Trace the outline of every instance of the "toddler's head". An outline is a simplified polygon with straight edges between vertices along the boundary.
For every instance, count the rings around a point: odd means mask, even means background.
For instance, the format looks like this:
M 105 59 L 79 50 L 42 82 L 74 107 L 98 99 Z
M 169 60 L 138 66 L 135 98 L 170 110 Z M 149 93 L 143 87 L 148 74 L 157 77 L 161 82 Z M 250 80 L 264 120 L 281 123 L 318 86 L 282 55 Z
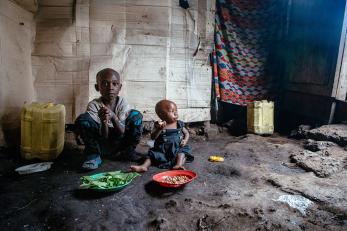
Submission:
M 160 119 L 167 122 L 168 123 L 174 123 L 178 118 L 177 107 L 175 103 L 169 100 L 161 100 L 156 104 L 155 109 L 156 113 Z

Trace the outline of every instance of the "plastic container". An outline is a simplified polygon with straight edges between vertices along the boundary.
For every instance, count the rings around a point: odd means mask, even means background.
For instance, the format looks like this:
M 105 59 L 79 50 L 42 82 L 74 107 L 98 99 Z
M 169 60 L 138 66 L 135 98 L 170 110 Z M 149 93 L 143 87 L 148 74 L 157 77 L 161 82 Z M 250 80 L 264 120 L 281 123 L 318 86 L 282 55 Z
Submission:
M 216 155 L 211 155 L 213 156 L 210 156 L 208 160 L 212 162 L 223 162 L 224 160 L 224 158 L 220 156 Z
M 24 159 L 32 159 L 36 158 L 45 161 L 52 160 L 58 157 L 62 151 L 64 146 L 65 126 L 65 106 L 60 104 L 56 105 L 52 103 L 43 104 L 37 103 L 32 103 L 32 104 L 24 106 L 21 113 L 21 154 Z
M 198 175 L 194 172 L 189 170 L 169 170 L 171 171 L 167 171 L 156 174 L 153 177 L 153 181 L 157 182 L 158 183 L 162 186 L 164 187 L 175 188 L 180 187 L 190 182 L 196 178 L 197 176 Z M 184 183 L 178 184 L 172 184 L 164 182 L 164 181 L 166 178 L 167 177 L 172 177 L 174 176 L 185 176 L 189 178 L 189 180 Z
M 247 129 L 249 133 L 253 133 L 262 135 L 269 134 L 273 134 L 274 130 L 274 103 L 270 101 L 271 102 L 265 100 L 261 101 L 254 101 L 253 103 L 249 103 L 247 106 Z
M 16 169 L 14 170 L 17 172 L 21 175 L 28 174 L 30 174 L 38 172 L 45 171 L 51 168 L 51 165 L 54 163 L 52 162 L 43 162 L 39 163 L 28 165 L 23 166 Z

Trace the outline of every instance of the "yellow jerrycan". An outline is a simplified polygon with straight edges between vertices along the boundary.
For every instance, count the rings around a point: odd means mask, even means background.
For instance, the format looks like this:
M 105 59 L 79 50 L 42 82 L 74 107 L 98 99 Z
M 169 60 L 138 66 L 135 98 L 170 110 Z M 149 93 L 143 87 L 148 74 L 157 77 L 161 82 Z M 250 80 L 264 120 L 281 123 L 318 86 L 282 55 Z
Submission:
M 23 106 L 21 113 L 21 154 L 24 159 L 32 159 L 37 158 L 44 161 L 52 160 L 58 157 L 62 151 L 64 146 L 65 126 L 65 116 L 66 114 L 64 105 L 59 104 L 55 105 L 52 103 L 41 104 L 43 103 L 31 103 L 33 104 Z
M 251 103 L 248 103 L 247 108 L 247 129 L 249 133 L 253 133 L 262 135 L 269 134 L 273 134 L 274 130 L 274 102 L 263 100 L 261 101 L 255 101 Z

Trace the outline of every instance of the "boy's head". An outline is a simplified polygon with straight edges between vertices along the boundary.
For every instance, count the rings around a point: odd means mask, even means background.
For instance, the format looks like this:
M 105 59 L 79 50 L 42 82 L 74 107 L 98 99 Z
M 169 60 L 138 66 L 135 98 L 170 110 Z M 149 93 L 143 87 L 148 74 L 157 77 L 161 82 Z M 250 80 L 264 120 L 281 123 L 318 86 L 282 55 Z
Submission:
M 120 77 L 119 73 L 114 70 L 110 68 L 105 68 L 97 73 L 96 78 L 97 83 L 95 85 L 95 89 L 100 92 L 101 95 L 105 100 L 110 101 L 116 98 L 118 95 L 120 91 L 122 86 Z
M 177 121 L 178 118 L 177 107 L 175 103 L 171 101 L 167 100 L 161 100 L 156 104 L 155 109 L 156 113 L 160 119 L 167 122 L 168 123 L 172 123 L 176 121 Z

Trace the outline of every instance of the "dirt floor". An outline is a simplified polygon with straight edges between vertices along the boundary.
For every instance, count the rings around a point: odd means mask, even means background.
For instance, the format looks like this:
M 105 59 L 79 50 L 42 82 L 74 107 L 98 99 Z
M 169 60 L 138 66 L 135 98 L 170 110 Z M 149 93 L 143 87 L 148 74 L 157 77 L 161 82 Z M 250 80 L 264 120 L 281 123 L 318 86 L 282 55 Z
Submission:
M 49 171 L 27 175 L 17 175 L 12 169 L 24 164 L 15 158 L 9 158 L 8 154 L 15 157 L 16 153 L 1 152 L 0 191 L 0 230 L 176 230 L 347 230 L 347 186 L 346 153 L 343 148 L 331 142 L 327 145 L 321 145 L 314 140 L 295 140 L 275 135 L 268 137 L 253 135 L 234 137 L 225 132 L 207 140 L 205 136 L 193 136 L 190 141 L 196 161 L 185 166 L 198 174 L 198 178 L 183 188 L 177 189 L 162 188 L 151 180 L 153 175 L 164 170 L 153 167 L 146 173 L 135 179 L 131 185 L 116 193 L 94 193 L 78 189 L 80 177 L 87 174 L 78 170 L 83 160 L 81 147 L 68 142 L 63 153 Z M 131 163 L 113 161 L 105 159 L 102 167 L 92 173 L 115 170 L 125 170 Z M 297 208 L 281 200 L 292 196 L 299 196 L 310 203 L 307 208 Z M 208 162 L 208 157 L 214 154 L 225 156 L 225 161 L 221 163 Z M 138 150 L 144 152 L 148 149 L 145 137 Z M 329 171 L 329 166 L 334 166 L 333 170 Z

